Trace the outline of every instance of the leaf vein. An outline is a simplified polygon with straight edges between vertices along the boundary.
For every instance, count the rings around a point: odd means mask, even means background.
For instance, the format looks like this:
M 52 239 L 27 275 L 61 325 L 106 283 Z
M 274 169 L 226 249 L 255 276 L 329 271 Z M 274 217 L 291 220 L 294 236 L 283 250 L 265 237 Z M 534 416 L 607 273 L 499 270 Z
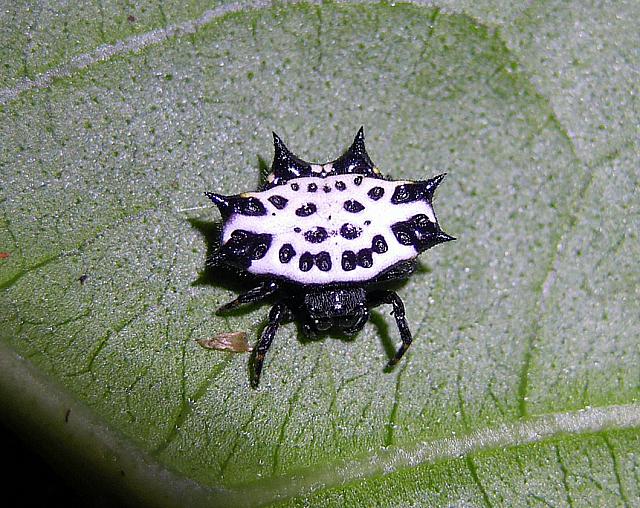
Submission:
M 571 496 L 571 491 L 570 487 L 568 483 L 568 470 L 562 459 L 559 448 L 556 444 L 554 447 L 557 461 L 560 469 L 561 475 L 561 481 L 565 492 L 565 496 L 567 504 L 570 508 L 574 506 L 573 500 Z
M 616 480 L 618 489 L 618 493 L 626 508 L 627 507 L 631 506 L 625 489 L 623 483 L 620 471 L 620 466 L 618 458 L 613 445 L 608 435 L 605 432 L 603 435 L 603 440 L 607 450 L 608 450 L 612 462 L 614 475 Z
M 62 250 L 56 254 L 49 256 L 34 264 L 20 270 L 10 278 L 0 283 L 0 290 L 9 289 L 25 276 L 58 260 L 66 256 L 71 256 L 83 251 L 87 246 L 105 233 L 131 219 L 141 217 L 151 211 L 156 211 L 156 208 L 151 207 L 145 209 L 139 210 L 133 213 L 123 215 L 117 218 L 89 236 L 83 239 L 75 245 Z
M 402 376 L 408 365 L 408 361 L 404 361 L 398 373 L 396 379 L 396 384 L 393 403 L 386 426 L 386 430 L 384 442 L 384 448 L 393 445 L 396 424 L 400 403 L 402 399 L 401 394 L 401 384 Z
M 465 456 L 465 463 L 475 484 L 480 492 L 483 500 L 484 505 L 488 508 L 492 508 L 492 504 L 489 497 L 487 492 L 478 475 L 477 468 L 473 460 L 470 456 Z
M 278 438 L 274 448 L 272 467 L 272 476 L 276 476 L 280 463 L 280 453 L 283 445 L 286 439 L 286 431 L 303 388 L 305 384 L 306 379 L 313 376 L 317 370 L 323 355 L 318 355 L 318 359 L 308 376 L 300 380 L 296 389 L 290 399 L 288 409 L 279 431 Z

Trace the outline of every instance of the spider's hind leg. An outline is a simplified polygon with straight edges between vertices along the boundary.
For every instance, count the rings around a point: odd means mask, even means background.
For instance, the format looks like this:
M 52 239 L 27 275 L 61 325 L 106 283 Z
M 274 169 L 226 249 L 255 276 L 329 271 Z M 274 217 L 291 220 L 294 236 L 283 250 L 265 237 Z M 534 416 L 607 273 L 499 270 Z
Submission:
M 367 303 L 370 308 L 384 304 L 391 304 L 393 308 L 392 312 L 399 330 L 402 343 L 393 358 L 389 360 L 387 367 L 391 367 L 397 363 L 403 356 L 412 342 L 412 336 L 406 320 L 404 304 L 399 296 L 395 292 L 388 290 L 373 291 L 367 295 Z
M 258 286 L 240 295 L 235 299 L 217 309 L 218 314 L 228 312 L 242 305 L 257 302 L 266 298 L 274 293 L 280 288 L 276 281 L 264 281 Z

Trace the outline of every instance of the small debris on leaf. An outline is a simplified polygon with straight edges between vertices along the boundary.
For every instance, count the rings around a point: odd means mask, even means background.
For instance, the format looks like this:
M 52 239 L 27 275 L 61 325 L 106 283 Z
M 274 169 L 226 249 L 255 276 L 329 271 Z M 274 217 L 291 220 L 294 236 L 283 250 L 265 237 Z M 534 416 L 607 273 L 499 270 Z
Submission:
M 212 349 L 216 350 L 236 352 L 239 353 L 250 352 L 254 349 L 249 345 L 246 332 L 225 332 L 208 339 L 198 339 L 197 341 L 200 346 L 206 349 Z

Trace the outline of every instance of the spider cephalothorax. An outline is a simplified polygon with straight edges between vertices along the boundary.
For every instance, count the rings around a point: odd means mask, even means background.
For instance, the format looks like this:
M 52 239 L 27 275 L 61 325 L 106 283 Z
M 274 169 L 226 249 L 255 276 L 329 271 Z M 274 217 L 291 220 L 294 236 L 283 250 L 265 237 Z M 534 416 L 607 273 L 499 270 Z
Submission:
M 256 349 L 252 386 L 258 385 L 265 355 L 280 324 L 295 319 L 300 322 L 305 333 L 311 335 L 335 328 L 346 334 L 354 334 L 361 330 L 369 318 L 369 309 L 382 304 L 391 304 L 402 342 L 390 365 L 397 363 L 411 343 L 412 337 L 405 318 L 403 302 L 395 292 L 378 288 L 381 282 L 406 278 L 414 271 L 417 256 L 434 245 L 455 239 L 441 230 L 432 207 L 433 195 L 445 174 L 423 181 L 397 181 L 384 179 L 367 154 L 361 127 L 349 149 L 332 163 L 316 164 L 305 162 L 290 152 L 274 132 L 275 155 L 270 173 L 262 190 L 230 196 L 207 192 L 207 196 L 216 204 L 223 217 L 221 247 L 207 261 L 209 266 L 224 264 L 255 276 L 258 280 L 257 286 L 219 309 L 225 312 L 240 305 L 272 297 L 276 300 Z

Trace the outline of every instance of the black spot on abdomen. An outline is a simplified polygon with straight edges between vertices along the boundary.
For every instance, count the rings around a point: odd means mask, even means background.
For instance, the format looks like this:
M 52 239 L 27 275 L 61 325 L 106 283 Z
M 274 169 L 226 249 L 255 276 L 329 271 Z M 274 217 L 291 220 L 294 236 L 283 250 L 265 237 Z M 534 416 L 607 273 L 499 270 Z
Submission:
M 361 203 L 355 200 L 348 200 L 344 202 L 343 206 L 345 210 L 351 213 L 357 213 L 361 211 L 365 208 Z
M 234 196 L 231 201 L 232 208 L 235 213 L 247 216 L 261 216 L 267 214 L 266 209 L 262 202 L 257 197 L 250 197 Z
M 354 239 L 359 237 L 362 231 L 362 229 L 350 223 L 346 223 L 341 226 L 340 231 L 340 235 L 344 238 L 350 240 Z
M 412 245 L 420 252 L 426 250 L 443 241 L 440 228 L 436 223 L 430 221 L 426 215 L 422 214 L 418 214 L 405 221 L 399 222 L 391 226 L 392 231 L 400 244 L 405 245 Z
M 285 208 L 288 202 L 288 200 L 282 196 L 278 195 L 274 195 L 268 198 L 268 200 L 276 209 L 281 210 Z
M 307 203 L 296 209 L 295 214 L 300 217 L 305 217 L 311 215 L 317 211 L 317 206 L 313 203 Z
M 341 266 L 344 271 L 351 271 L 355 269 L 357 265 L 357 256 L 353 251 L 347 250 L 342 253 Z
M 292 245 L 288 243 L 283 244 L 279 251 L 279 259 L 281 263 L 288 263 L 296 254 L 296 253 Z
M 376 201 L 383 197 L 384 193 L 384 188 L 380 187 L 374 187 L 368 191 L 368 195 L 370 199 Z
M 260 241 L 260 242 L 256 244 L 252 250 L 250 255 L 252 260 L 259 260 L 265 256 L 269 248 L 270 240 L 267 244 L 267 242 Z
M 335 188 L 340 191 L 344 191 L 346 188 L 346 184 L 342 181 L 337 181 L 335 184 Z
M 330 271 L 332 266 L 331 258 L 328 252 L 322 251 L 315 255 L 315 263 L 318 268 L 322 271 Z
M 357 257 L 357 261 L 358 265 L 364 268 L 370 268 L 373 264 L 372 253 L 372 249 L 365 248 L 358 251 Z
M 383 236 L 381 235 L 376 235 L 372 240 L 372 248 L 373 252 L 380 254 L 388 251 L 388 246 Z
M 266 234 L 256 233 L 244 230 L 234 230 L 231 234 L 229 239 L 222 246 L 220 250 L 226 261 L 233 265 L 238 266 L 245 269 L 251 266 L 252 262 L 263 258 L 266 254 L 272 242 L 272 235 Z
M 406 222 L 401 222 L 394 224 L 391 228 L 398 242 L 403 245 L 414 245 L 415 247 L 416 242 L 413 236 L 413 232 L 410 225 Z
M 399 204 L 413 202 L 422 199 L 424 196 L 424 187 L 414 183 L 410 183 L 408 184 L 402 184 L 397 186 L 391 198 L 391 203 L 395 204 Z
M 320 243 L 326 240 L 328 236 L 327 229 L 318 226 L 305 232 L 304 235 L 305 240 L 311 243 L 315 244 Z
M 300 270 L 304 272 L 308 272 L 313 267 L 314 261 L 314 257 L 311 253 L 307 252 L 304 252 L 300 257 L 299 262 L 299 266 Z

